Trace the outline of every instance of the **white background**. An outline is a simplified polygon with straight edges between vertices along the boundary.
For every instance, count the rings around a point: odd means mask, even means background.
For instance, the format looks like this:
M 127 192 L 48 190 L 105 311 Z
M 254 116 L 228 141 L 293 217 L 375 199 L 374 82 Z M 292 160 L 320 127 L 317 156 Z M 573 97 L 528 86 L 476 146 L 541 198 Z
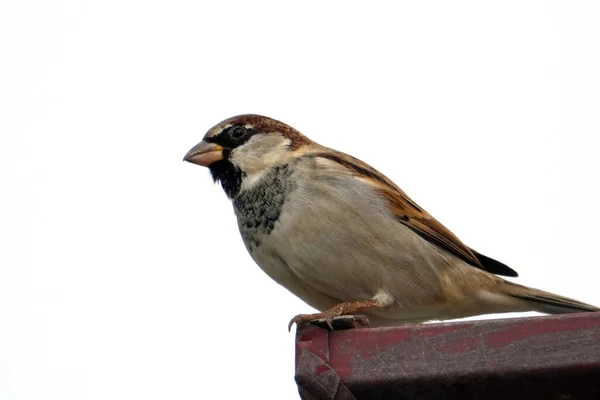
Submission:
M 378 167 L 469 245 L 512 266 L 521 273 L 520 282 L 600 305 L 598 248 L 600 216 L 598 139 L 600 132 L 600 3 L 594 1 L 412 2 L 229 2 L 104 0 L 100 1 L 48 1 L 0 0 L 0 399 L 102 399 L 297 398 L 293 364 L 294 337 L 285 328 L 292 315 L 312 310 L 264 275 L 245 252 L 229 202 L 206 170 L 180 160 L 214 123 L 238 113 L 260 113 L 287 122 L 318 142 L 350 153 Z

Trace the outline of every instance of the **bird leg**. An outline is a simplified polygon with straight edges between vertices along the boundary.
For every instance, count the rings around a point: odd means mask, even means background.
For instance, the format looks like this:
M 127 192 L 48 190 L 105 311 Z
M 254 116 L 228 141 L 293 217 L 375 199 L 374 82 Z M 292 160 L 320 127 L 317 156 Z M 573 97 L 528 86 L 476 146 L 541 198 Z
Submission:
M 326 311 L 312 314 L 299 314 L 290 320 L 288 327 L 288 331 L 290 331 L 293 324 L 298 324 L 301 322 L 307 322 L 320 319 L 324 319 L 329 327 L 333 330 L 332 322 L 334 317 L 345 315 L 352 315 L 359 311 L 381 307 L 376 300 L 364 300 L 362 301 L 357 301 L 341 303 Z

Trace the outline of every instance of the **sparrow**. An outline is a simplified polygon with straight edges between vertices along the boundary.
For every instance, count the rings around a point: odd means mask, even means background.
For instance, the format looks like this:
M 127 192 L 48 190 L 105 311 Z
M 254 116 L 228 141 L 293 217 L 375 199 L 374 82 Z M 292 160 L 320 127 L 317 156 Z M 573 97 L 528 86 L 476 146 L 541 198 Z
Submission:
M 324 318 L 330 326 L 334 317 L 359 313 L 367 317 L 372 327 L 460 318 L 491 313 L 535 311 L 543 313 L 565 313 L 599 311 L 597 307 L 572 299 L 504 280 L 499 276 L 518 277 L 517 271 L 470 248 L 410 198 L 390 179 L 366 163 L 349 155 L 318 144 L 285 123 L 263 116 L 248 114 L 229 118 L 212 127 L 200 142 L 185 155 L 184 160 L 208 168 L 215 182 L 219 182 L 232 204 L 244 244 L 253 259 L 267 275 L 319 312 L 295 315 L 288 325 Z

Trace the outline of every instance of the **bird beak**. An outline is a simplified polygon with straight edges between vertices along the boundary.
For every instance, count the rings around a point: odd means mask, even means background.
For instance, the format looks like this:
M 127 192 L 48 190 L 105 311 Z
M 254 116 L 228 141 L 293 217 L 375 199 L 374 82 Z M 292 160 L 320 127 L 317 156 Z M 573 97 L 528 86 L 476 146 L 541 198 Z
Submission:
M 202 141 L 191 149 L 185 156 L 183 160 L 192 163 L 202 166 L 207 167 L 214 162 L 218 161 L 223 159 L 223 148 L 220 146 L 215 144 Z

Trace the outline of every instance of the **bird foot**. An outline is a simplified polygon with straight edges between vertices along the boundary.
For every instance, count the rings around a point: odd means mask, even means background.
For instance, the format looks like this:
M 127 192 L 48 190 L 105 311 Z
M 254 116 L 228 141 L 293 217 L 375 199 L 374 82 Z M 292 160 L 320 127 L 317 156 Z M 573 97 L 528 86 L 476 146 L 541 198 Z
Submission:
M 337 310 L 332 309 L 325 312 L 320 313 L 308 314 L 299 314 L 292 318 L 288 324 L 288 331 L 291 331 L 291 327 L 295 324 L 299 325 L 303 323 L 320 320 L 324 320 L 328 327 L 333 331 L 333 318 L 337 317 L 342 314 L 336 312 Z
M 360 328 L 366 328 L 370 327 L 370 320 L 364 315 L 342 315 L 334 317 L 328 321 L 326 318 L 307 320 L 292 321 L 292 325 L 294 322 L 299 325 L 306 323 L 309 323 L 314 326 L 331 331 L 336 330 L 342 330 Z
M 377 303 L 373 300 L 368 300 L 366 301 L 361 301 L 345 303 L 341 303 L 330 309 L 320 313 L 308 314 L 300 314 L 291 319 L 288 325 L 288 331 L 290 331 L 293 325 L 318 320 L 323 320 L 330 329 L 334 331 L 333 322 L 334 318 L 344 315 L 353 315 L 356 311 L 378 307 Z M 368 320 L 363 316 L 355 316 L 358 317 L 358 322 L 363 324 L 369 326 Z

